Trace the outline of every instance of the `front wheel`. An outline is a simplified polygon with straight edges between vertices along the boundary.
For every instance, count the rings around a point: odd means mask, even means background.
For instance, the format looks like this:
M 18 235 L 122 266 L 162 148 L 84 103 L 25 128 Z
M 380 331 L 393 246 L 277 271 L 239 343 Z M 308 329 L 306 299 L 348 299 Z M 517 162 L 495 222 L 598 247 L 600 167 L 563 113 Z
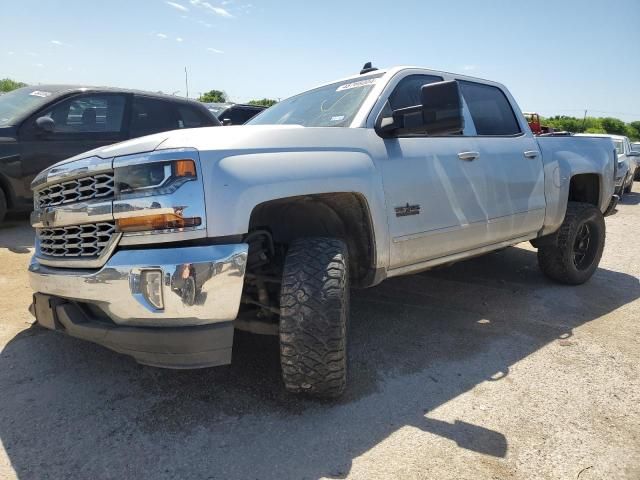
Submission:
M 285 260 L 280 299 L 281 314 L 280 321 L 280 356 L 283 380 L 287 390 L 294 393 L 301 393 L 319 397 L 336 397 L 342 394 L 346 386 L 347 368 L 347 325 L 349 310 L 349 272 L 347 248 L 344 242 L 335 238 L 314 237 L 298 239 L 292 242 Z
M 597 268 L 603 252 L 605 241 L 605 227 L 604 218 L 600 210 L 590 204 L 575 202 L 569 202 L 564 220 L 551 245 L 541 246 L 538 250 L 538 263 L 542 271 L 547 277 L 564 284 L 577 285 L 586 282 L 593 274 Z

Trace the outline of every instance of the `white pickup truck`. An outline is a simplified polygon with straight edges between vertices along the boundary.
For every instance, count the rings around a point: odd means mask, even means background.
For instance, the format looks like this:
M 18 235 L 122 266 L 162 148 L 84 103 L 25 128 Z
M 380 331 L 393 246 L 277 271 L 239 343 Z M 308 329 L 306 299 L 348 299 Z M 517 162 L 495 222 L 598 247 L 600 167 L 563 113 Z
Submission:
M 600 261 L 606 236 L 603 215 L 612 202 L 617 163 L 611 138 L 534 137 L 512 96 L 500 83 L 408 66 L 383 70 L 365 68 L 359 75 L 324 85 L 278 103 L 242 126 L 172 131 L 128 141 L 71 158 L 42 172 L 33 182 L 35 209 L 31 221 L 36 230 L 36 249 L 28 270 L 35 297 L 31 309 L 40 324 L 132 356 L 140 363 L 166 368 L 198 368 L 230 363 L 234 327 L 279 334 L 283 382 L 288 391 L 328 397 L 340 395 L 346 386 L 349 297 L 350 287 L 371 287 L 390 277 L 414 273 L 526 241 L 537 247 L 540 267 L 549 278 L 565 284 L 581 284 L 590 278 Z

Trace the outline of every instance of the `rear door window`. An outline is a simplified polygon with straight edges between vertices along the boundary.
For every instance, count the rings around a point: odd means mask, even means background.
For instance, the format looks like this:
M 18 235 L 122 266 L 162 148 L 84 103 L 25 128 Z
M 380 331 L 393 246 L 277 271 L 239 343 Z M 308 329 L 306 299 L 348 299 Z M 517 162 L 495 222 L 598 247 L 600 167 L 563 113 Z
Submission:
M 476 129 L 477 135 L 486 136 L 505 136 L 516 135 L 521 133 L 515 114 L 508 100 L 504 94 L 499 88 L 489 85 L 466 81 L 459 81 L 460 88 L 469 110 Z
M 204 126 L 212 125 L 211 121 L 205 118 L 204 114 L 195 108 L 187 105 L 177 105 L 178 115 L 178 128 L 196 128 Z
M 178 121 L 178 116 L 175 107 L 170 102 L 166 102 L 155 98 L 140 96 L 135 96 L 133 101 L 131 113 L 130 136 L 133 138 L 160 132 L 173 130 L 180 128 Z

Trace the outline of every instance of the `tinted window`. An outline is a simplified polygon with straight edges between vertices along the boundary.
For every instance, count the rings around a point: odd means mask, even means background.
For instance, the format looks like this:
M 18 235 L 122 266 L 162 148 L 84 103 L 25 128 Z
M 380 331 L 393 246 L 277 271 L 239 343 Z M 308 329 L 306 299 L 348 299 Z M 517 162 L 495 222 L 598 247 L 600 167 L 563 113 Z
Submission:
M 229 119 L 232 125 L 242 125 L 257 114 L 260 110 L 242 107 L 231 107 L 220 115 L 220 120 Z
M 130 129 L 130 137 L 137 137 L 165 131 L 173 130 L 179 128 L 177 113 L 174 107 L 171 103 L 149 97 L 135 96 L 132 107 L 132 115 Z
M 255 116 L 263 110 L 261 109 L 249 108 L 243 107 L 241 110 L 241 118 L 244 124 L 246 122 Z
M 178 122 L 178 128 L 196 128 L 201 127 L 204 125 L 210 125 L 213 123 L 211 121 L 207 121 L 202 113 L 197 109 L 191 106 L 179 105 L 178 108 L 178 113 L 179 117 Z
M 51 117 L 55 123 L 54 133 L 77 133 L 120 132 L 122 124 L 125 102 L 125 97 L 120 95 L 96 95 L 76 97 L 60 102 L 44 115 Z
M 512 135 L 520 133 L 520 129 L 515 115 L 508 100 L 502 91 L 498 88 L 493 86 L 464 81 L 459 81 L 460 88 L 468 107 L 478 135 Z
M 419 105 L 421 104 L 421 89 L 423 85 L 438 82 L 443 80 L 441 77 L 429 75 L 410 75 L 401 80 L 389 97 L 389 101 L 390 105 L 393 110 Z
M 444 80 L 441 77 L 429 75 L 409 75 L 401 80 L 390 95 L 387 103 L 383 112 L 383 116 L 391 116 L 392 109 L 393 110 L 416 106 L 421 104 L 421 90 L 424 85 Z M 404 115 L 404 124 L 405 128 L 413 128 L 420 127 L 423 123 L 422 112 L 415 112 Z M 397 134 L 403 135 L 405 131 L 401 129 Z

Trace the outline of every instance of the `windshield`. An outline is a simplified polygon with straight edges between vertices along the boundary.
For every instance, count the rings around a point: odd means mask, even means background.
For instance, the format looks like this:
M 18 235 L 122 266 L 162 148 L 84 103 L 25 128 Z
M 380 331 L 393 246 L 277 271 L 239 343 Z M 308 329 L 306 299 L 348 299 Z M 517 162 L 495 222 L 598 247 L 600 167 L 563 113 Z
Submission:
M 267 109 L 262 113 L 250 120 L 247 124 L 256 125 L 281 124 L 294 124 L 309 127 L 345 127 L 349 125 L 378 79 L 383 75 L 379 74 L 357 79 L 352 79 L 311 90 L 282 101 Z
M 632 143 L 631 146 L 632 150 L 636 151 L 640 151 L 640 143 Z
M 15 121 L 24 113 L 33 110 L 39 106 L 45 104 L 47 100 L 52 94 L 52 92 L 38 89 L 38 87 L 25 87 L 10 92 L 0 96 L 0 127 L 9 126 L 14 125 Z

